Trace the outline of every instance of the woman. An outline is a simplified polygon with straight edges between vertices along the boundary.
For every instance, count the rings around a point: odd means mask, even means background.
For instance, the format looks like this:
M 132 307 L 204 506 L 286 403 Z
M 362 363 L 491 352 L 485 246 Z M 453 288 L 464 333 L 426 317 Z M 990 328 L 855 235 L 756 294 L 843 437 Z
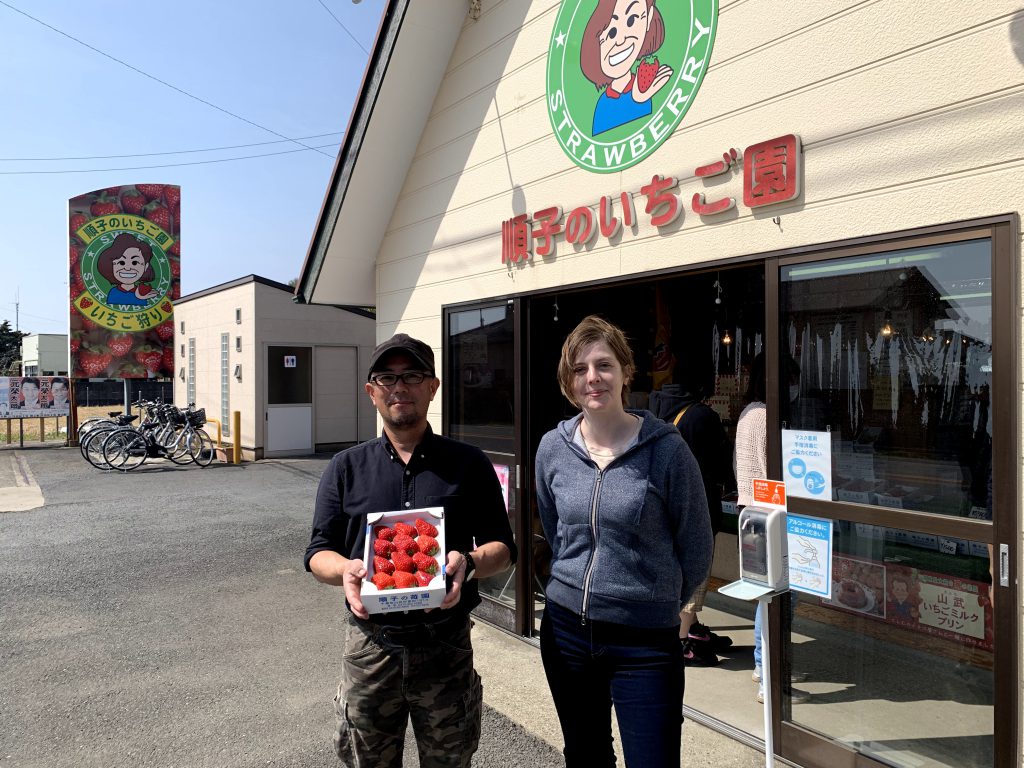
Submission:
M 112 285 L 107 296 L 107 304 L 111 306 L 138 307 L 147 307 L 155 297 L 153 290 L 147 283 L 156 277 L 152 266 L 153 254 L 151 247 L 131 234 L 123 232 L 116 237 L 113 242 L 99 257 L 96 270 Z
M 656 52 L 663 44 L 665 37 L 664 21 L 653 0 L 599 0 L 586 26 L 581 44 L 581 71 L 601 92 L 595 108 L 591 135 L 596 135 L 634 120 L 652 115 L 653 108 L 651 99 L 669 81 L 673 70 L 668 65 L 658 65 L 657 60 L 639 65 L 652 70 L 649 83 L 634 73 L 634 65 Z
M 676 429 L 645 411 L 625 410 L 634 365 L 632 353 L 621 330 L 594 315 L 583 320 L 564 342 L 558 372 L 561 391 L 582 413 L 543 436 L 536 458 L 537 501 L 543 529 L 552 551 L 551 575 L 546 588 L 547 603 L 541 627 L 542 659 L 563 732 L 566 766 L 611 766 L 615 764 L 610 721 L 611 705 L 615 706 L 627 767 L 654 768 L 679 766 L 684 670 L 678 632 L 680 608 L 709 573 L 712 541 L 707 505 L 698 465 Z

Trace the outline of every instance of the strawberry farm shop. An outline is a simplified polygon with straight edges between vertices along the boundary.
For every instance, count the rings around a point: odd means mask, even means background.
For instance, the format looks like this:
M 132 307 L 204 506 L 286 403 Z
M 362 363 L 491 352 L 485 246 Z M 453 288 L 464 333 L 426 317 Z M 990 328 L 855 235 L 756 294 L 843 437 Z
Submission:
M 480 617 L 532 643 L 543 610 L 548 555 L 535 510 L 532 469 L 539 437 L 573 411 L 559 393 L 555 372 L 563 337 L 587 314 L 599 313 L 626 330 L 638 359 L 631 404 L 642 408 L 682 370 L 691 372 L 732 438 L 755 357 L 767 363 L 768 475 L 797 481 L 812 458 L 820 470 L 789 492 L 788 512 L 822 521 L 828 532 L 827 591 L 772 601 L 770 616 L 774 753 L 798 766 L 1021 766 L 1021 349 L 1020 211 L 1024 201 L 1021 149 L 1024 144 L 1024 14 L 1017 3 L 905 0 L 695 1 L 392 0 L 386 8 L 296 291 L 310 304 L 374 305 L 378 340 L 401 330 L 434 346 L 443 387 L 429 414 L 435 430 L 483 448 L 504 480 L 521 556 L 513 572 L 485 581 Z M 687 668 L 686 715 L 763 749 L 766 734 L 751 678 L 752 608 L 715 590 L 738 577 L 734 481 L 725 457 L 721 483 L 725 513 L 702 622 L 733 641 L 714 666 Z

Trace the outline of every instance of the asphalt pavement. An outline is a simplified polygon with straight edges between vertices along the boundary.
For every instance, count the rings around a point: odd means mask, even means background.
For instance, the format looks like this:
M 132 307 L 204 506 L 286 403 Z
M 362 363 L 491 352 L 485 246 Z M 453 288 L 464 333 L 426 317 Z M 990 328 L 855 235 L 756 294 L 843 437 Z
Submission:
M 344 629 L 344 609 L 338 589 L 316 583 L 302 568 L 316 486 L 328 456 L 196 468 L 156 462 L 129 474 L 101 473 L 85 463 L 73 447 L 0 451 L 9 479 L 23 466 L 40 490 L 44 505 L 24 511 L 0 512 L 0 768 L 175 767 L 338 766 L 329 744 L 334 715 L 331 702 L 340 672 L 339 641 Z M 485 688 L 483 735 L 474 766 L 562 766 L 559 733 L 535 646 L 478 622 L 474 641 Z M 685 729 L 684 765 L 752 768 L 764 762 L 763 755 L 689 721 Z M 410 733 L 405 766 L 418 766 Z

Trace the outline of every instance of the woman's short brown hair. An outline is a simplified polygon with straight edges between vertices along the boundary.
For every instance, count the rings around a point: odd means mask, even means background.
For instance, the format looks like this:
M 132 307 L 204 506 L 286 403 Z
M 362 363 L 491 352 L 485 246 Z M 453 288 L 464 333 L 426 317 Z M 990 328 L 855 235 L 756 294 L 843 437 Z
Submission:
M 563 344 L 558 370 L 558 378 L 561 392 L 574 406 L 580 407 L 573 394 L 574 365 L 577 359 L 585 347 L 598 342 L 604 343 L 610 348 L 623 370 L 622 405 L 627 405 L 631 382 L 636 371 L 633 353 L 626 337 L 621 329 L 596 315 L 590 315 L 580 322 L 568 336 Z
M 115 238 L 113 242 L 99 257 L 97 263 L 97 269 L 104 278 L 114 286 L 121 282 L 115 275 L 113 269 L 113 261 L 124 254 L 130 248 L 139 248 L 146 264 L 146 270 L 138 282 L 148 282 L 154 279 L 155 275 L 152 265 L 153 254 L 151 246 L 128 232 L 123 232 Z
M 586 26 L 581 42 L 580 59 L 582 74 L 600 90 L 608 86 L 611 81 L 601 68 L 600 35 L 610 24 L 616 0 L 600 0 Z M 655 4 L 655 0 L 640 0 L 646 3 L 649 25 L 638 59 L 642 59 L 658 50 L 665 41 L 665 28 L 663 19 Z

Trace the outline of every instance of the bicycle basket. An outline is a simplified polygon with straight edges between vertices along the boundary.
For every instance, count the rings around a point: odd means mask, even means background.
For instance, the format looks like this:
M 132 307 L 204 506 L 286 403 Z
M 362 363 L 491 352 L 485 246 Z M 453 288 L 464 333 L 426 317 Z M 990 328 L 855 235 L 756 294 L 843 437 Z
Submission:
M 195 411 L 189 412 L 187 414 L 188 423 L 194 427 L 200 427 L 206 423 L 206 412 L 204 407 Z
M 168 413 L 170 419 L 170 423 L 175 426 L 184 426 L 186 423 L 185 413 L 181 410 L 173 407 Z

